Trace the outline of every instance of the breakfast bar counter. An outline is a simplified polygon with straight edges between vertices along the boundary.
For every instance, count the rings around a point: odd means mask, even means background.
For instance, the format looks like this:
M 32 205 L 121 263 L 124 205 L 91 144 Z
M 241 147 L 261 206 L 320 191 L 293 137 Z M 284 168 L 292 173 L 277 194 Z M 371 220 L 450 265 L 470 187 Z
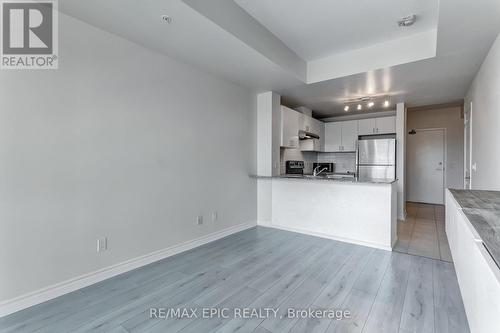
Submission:
M 322 177 L 276 176 L 272 177 L 256 177 L 262 186 L 267 186 L 270 191 L 271 202 L 270 211 L 270 220 L 266 223 L 271 227 L 323 237 L 387 250 L 391 250 L 397 240 L 397 182 L 393 180 L 384 180 L 360 181 L 356 179 L 347 180 L 329 179 Z

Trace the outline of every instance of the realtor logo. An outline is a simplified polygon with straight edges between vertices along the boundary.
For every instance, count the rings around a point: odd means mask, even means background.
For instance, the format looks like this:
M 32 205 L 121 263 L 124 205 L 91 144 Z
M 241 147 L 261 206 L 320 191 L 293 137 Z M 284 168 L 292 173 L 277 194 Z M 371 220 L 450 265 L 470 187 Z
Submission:
M 1 69 L 57 69 L 58 65 L 57 20 L 57 5 L 56 0 L 33 1 L 27 0 L 1 0 Z

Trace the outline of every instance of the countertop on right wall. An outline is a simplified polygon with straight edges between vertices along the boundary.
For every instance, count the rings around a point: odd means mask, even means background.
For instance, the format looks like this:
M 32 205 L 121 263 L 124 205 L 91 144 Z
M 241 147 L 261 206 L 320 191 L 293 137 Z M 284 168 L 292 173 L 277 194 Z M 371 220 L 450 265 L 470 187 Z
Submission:
M 467 190 L 457 189 L 450 189 L 450 191 L 466 216 L 482 240 L 485 246 L 490 253 L 497 264 L 500 268 L 500 191 Z

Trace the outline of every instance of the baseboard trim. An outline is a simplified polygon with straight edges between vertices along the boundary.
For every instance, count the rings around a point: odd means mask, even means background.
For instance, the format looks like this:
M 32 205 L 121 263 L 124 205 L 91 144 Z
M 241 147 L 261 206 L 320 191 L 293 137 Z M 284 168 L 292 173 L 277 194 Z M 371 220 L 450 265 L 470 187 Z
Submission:
M 271 221 L 263 220 L 257 220 L 257 225 L 259 226 L 270 227 L 271 225 Z
M 380 249 L 388 251 L 392 251 L 392 246 L 386 246 L 381 244 L 361 241 L 342 237 L 339 237 L 327 234 L 312 231 L 308 230 L 294 228 L 278 225 L 273 224 L 266 227 L 268 227 L 287 231 L 299 233 L 317 237 L 329 239 L 338 241 L 348 243 Z
M 141 256 L 76 277 L 17 297 L 6 301 L 0 302 L 0 318 L 35 305 L 39 304 L 63 295 L 91 285 L 132 270 L 206 244 L 220 239 L 241 231 L 257 226 L 256 220 L 252 222 L 244 223 L 221 230 L 192 240 Z

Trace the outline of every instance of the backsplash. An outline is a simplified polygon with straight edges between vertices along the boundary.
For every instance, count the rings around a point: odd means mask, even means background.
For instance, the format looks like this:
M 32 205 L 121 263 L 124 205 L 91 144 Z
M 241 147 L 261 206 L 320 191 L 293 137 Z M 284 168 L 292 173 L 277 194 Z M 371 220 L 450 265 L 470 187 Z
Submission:
M 286 169 L 285 162 L 289 160 L 297 160 L 304 161 L 304 173 L 312 173 L 313 169 L 313 163 L 317 162 L 317 152 L 304 152 L 299 149 L 287 148 L 288 149 L 281 148 L 280 155 L 280 164 L 281 174 L 286 174 Z
M 334 172 L 338 173 L 355 172 L 356 170 L 356 153 L 352 152 L 346 153 L 317 153 L 317 162 L 326 163 L 334 163 Z
M 299 160 L 304 161 L 304 172 L 309 175 L 313 170 L 313 163 L 317 162 L 326 163 L 334 163 L 334 172 L 338 173 L 355 172 L 356 170 L 356 153 L 352 152 L 346 153 L 328 153 L 308 152 L 304 152 L 299 149 L 286 149 L 282 148 L 280 151 L 280 158 L 281 174 L 286 174 L 285 163 L 288 160 Z

